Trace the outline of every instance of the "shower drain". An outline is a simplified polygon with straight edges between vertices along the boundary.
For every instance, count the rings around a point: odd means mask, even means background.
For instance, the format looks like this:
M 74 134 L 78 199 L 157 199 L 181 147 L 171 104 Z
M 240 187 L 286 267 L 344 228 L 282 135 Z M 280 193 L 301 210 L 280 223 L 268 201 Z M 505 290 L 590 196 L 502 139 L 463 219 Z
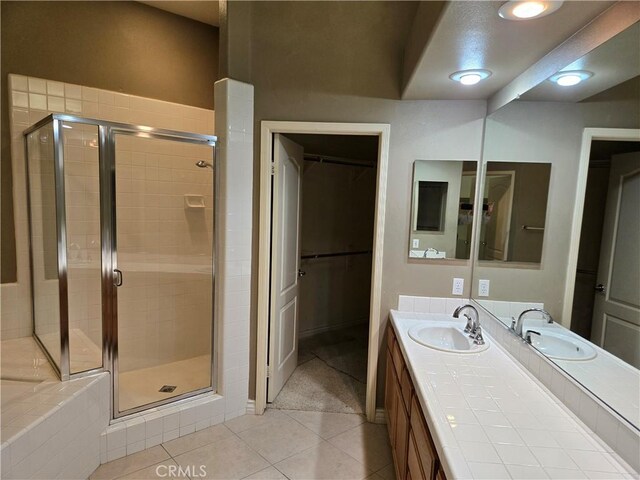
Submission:
M 169 385 L 165 385 L 160 388 L 159 392 L 166 393 L 170 393 L 174 391 L 177 387 L 178 386 Z

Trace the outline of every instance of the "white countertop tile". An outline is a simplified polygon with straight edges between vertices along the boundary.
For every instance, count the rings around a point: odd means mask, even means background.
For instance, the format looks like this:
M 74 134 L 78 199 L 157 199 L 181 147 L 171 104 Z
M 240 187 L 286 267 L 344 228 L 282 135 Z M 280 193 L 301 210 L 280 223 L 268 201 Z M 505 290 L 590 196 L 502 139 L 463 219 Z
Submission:
M 639 478 L 617 455 L 608 450 L 591 431 L 540 383 L 516 362 L 485 332 L 485 338 L 491 346 L 483 352 L 470 354 L 449 353 L 425 347 L 411 340 L 407 333 L 409 328 L 421 322 L 449 320 L 458 322 L 463 327 L 465 322 L 442 314 L 423 314 L 392 311 L 391 318 L 420 402 L 446 474 L 449 479 L 464 478 Z

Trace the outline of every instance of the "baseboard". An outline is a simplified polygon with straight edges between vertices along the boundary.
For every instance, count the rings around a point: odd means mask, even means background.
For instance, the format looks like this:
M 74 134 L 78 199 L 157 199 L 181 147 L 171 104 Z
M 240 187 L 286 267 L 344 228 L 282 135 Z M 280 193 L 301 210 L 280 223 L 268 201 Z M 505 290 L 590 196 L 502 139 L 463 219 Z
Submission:
M 375 414 L 374 423 L 379 424 L 386 424 L 387 422 L 386 414 L 385 410 L 381 408 L 377 408 Z
M 249 399 L 247 402 L 246 410 L 246 414 L 251 415 L 255 415 L 256 413 L 255 404 L 256 404 L 255 400 Z
M 328 331 L 340 329 L 354 326 L 366 324 L 370 321 L 367 317 L 355 322 L 343 322 L 341 323 L 322 326 L 300 332 L 298 338 L 306 338 L 312 336 L 316 334 L 323 333 Z

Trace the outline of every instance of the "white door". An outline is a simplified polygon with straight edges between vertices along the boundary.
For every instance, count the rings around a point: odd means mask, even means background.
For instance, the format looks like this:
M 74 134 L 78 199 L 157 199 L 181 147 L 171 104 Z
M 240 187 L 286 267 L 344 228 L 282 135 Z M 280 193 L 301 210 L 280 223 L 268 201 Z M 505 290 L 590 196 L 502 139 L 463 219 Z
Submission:
M 485 225 L 486 233 L 483 241 L 486 242 L 485 250 L 486 260 L 495 260 L 506 261 L 508 256 L 508 249 L 511 221 L 514 188 L 514 174 L 509 173 L 505 174 L 495 174 L 492 172 L 487 174 L 487 186 L 485 190 L 489 205 L 492 206 L 491 219 Z
M 273 159 L 274 165 L 272 215 L 271 284 L 270 299 L 268 392 L 267 397 L 269 403 L 273 401 L 297 366 L 298 342 L 299 279 L 298 274 L 300 251 L 300 243 L 299 232 L 301 208 L 301 167 L 303 163 L 303 148 L 285 137 L 275 133 Z
M 598 273 L 591 340 L 613 354 L 630 364 L 640 368 L 640 215 L 638 211 L 640 204 L 640 151 L 612 157 Z

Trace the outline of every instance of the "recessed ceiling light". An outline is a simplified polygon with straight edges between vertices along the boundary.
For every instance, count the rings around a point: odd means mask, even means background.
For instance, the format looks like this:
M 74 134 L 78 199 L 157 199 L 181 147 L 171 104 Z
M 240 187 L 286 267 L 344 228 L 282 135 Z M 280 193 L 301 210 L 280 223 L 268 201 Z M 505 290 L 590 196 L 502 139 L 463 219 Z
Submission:
M 454 73 L 450 75 L 450 79 L 459 82 L 464 85 L 474 85 L 487 78 L 493 74 L 488 70 L 462 70 Z
M 593 73 L 586 71 L 580 70 L 578 71 L 565 71 L 559 72 L 549 78 L 549 80 L 563 87 L 576 85 L 589 78 L 593 76 Z
M 510 0 L 510 1 L 502 5 L 499 10 L 499 16 L 505 19 L 514 20 L 528 20 L 548 15 L 554 12 L 560 8 L 563 2 L 564 1 L 549 1 L 539 0 L 535 1 L 525 0 Z

